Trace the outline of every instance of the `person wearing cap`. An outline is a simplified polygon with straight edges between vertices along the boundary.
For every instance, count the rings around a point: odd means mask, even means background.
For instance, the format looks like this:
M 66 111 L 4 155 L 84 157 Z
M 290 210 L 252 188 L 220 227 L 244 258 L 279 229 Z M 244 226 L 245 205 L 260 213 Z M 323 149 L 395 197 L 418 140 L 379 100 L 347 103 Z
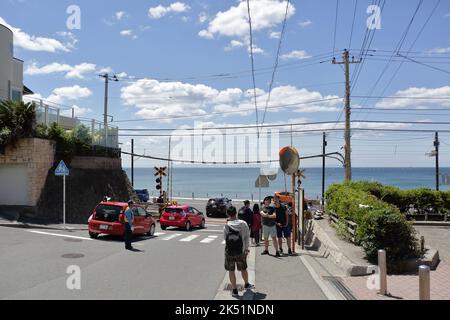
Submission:
M 249 228 L 250 228 L 252 223 L 253 217 L 253 213 L 250 207 L 250 201 L 248 200 L 243 201 L 244 205 L 239 211 L 238 218 L 246 222 Z
M 132 239 L 133 223 L 134 218 L 132 208 L 133 210 L 134 203 L 131 199 L 129 202 L 128 200 L 128 207 L 125 212 L 124 216 L 124 220 L 125 224 L 124 223 L 125 229 L 125 249 L 128 250 L 132 250 L 133 248 L 131 242 Z

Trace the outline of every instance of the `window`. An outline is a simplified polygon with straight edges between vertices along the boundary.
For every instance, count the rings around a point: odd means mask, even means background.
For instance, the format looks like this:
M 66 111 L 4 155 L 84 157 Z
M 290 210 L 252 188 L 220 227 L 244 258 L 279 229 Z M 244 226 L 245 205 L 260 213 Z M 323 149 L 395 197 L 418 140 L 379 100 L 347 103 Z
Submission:
M 146 216 L 146 212 L 143 208 L 139 207 L 138 208 L 138 212 L 140 216 L 144 216 L 145 217 Z
M 15 101 L 21 101 L 22 99 L 22 94 L 21 92 L 16 90 L 12 90 L 12 100 Z

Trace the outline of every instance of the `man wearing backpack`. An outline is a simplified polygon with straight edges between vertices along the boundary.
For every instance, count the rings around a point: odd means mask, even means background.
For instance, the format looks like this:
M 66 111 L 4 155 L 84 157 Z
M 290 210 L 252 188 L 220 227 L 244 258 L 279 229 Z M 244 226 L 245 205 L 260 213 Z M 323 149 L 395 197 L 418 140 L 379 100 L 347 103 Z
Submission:
M 226 245 L 225 248 L 225 268 L 229 273 L 229 277 L 232 287 L 232 295 L 236 297 L 238 296 L 238 292 L 236 284 L 236 279 L 235 270 L 236 266 L 241 273 L 245 283 L 244 288 L 249 289 L 253 288 L 254 286 L 248 282 L 247 261 L 247 256 L 249 252 L 250 233 L 248 225 L 245 221 L 237 219 L 237 212 L 236 208 L 232 206 L 226 211 L 229 218 L 224 229 L 224 237 Z

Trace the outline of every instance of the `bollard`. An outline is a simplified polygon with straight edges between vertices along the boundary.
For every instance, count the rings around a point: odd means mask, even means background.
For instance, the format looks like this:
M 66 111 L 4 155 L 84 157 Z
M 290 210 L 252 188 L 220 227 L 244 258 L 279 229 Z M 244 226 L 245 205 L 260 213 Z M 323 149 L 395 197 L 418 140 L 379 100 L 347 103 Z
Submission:
M 422 266 L 419 266 L 419 299 L 422 300 L 430 300 L 430 270 L 429 266 L 424 265 L 420 265 Z
M 384 295 L 388 294 L 387 293 L 387 277 L 386 256 L 386 251 L 381 249 L 382 250 L 378 250 L 378 263 L 379 271 L 380 283 L 380 287 L 379 294 Z
M 420 243 L 420 250 L 421 254 L 424 254 L 425 250 L 425 241 L 424 236 L 421 236 Z

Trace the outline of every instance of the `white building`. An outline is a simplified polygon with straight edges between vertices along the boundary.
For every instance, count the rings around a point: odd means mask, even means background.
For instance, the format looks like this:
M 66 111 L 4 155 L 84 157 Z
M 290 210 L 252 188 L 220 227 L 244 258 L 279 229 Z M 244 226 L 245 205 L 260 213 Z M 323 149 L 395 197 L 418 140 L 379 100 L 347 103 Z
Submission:
M 1 24 L 0 25 L 0 100 L 22 100 L 23 94 L 33 94 L 30 90 L 23 85 L 23 61 L 13 57 L 13 32 L 7 27 Z

